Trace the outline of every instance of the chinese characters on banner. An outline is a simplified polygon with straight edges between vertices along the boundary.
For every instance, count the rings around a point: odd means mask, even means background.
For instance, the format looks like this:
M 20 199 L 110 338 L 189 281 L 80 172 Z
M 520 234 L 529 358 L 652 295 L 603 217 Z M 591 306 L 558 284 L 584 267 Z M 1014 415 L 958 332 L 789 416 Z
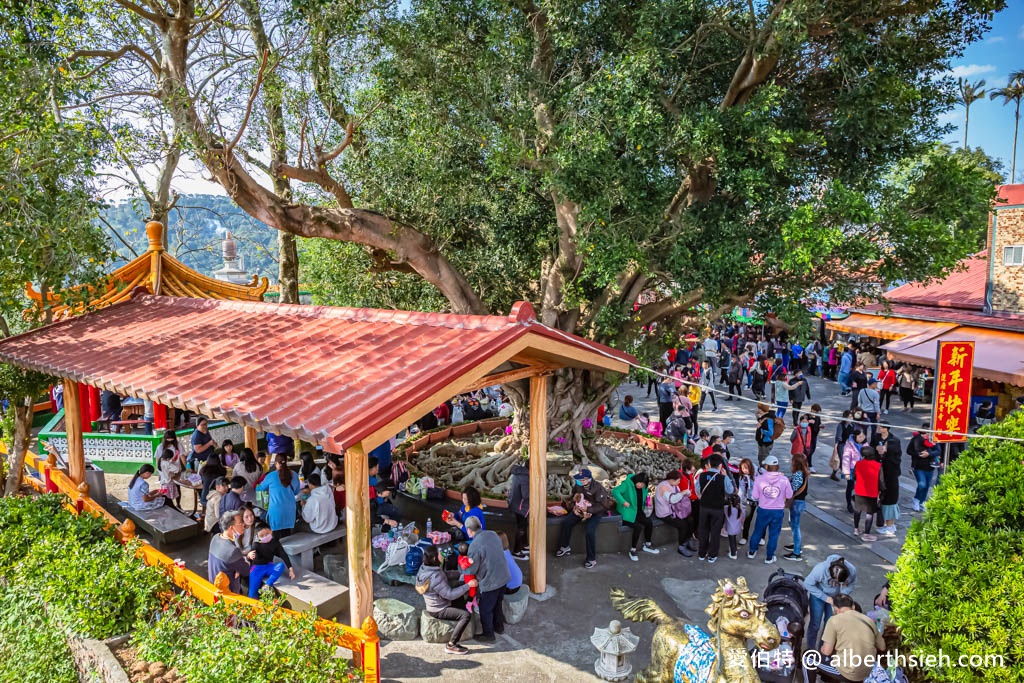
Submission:
M 967 440 L 965 435 L 968 431 L 970 416 L 974 345 L 974 341 L 939 341 L 938 346 L 933 412 L 934 441 L 938 443 L 963 442 Z M 950 434 L 941 432 L 954 432 Z

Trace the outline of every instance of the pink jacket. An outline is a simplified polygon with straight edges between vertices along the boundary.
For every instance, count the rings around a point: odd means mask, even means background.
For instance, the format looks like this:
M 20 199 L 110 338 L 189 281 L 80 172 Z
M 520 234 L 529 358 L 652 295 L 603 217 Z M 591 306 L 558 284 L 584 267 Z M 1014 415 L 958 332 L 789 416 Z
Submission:
M 751 497 L 757 501 L 759 508 L 770 510 L 781 510 L 785 508 L 786 501 L 793 497 L 793 490 L 789 479 L 780 472 L 766 471 L 756 477 Z
M 849 476 L 854 470 L 855 465 L 861 460 L 861 448 L 864 444 L 858 444 L 852 438 L 847 440 L 843 448 L 841 462 L 841 469 L 844 475 Z

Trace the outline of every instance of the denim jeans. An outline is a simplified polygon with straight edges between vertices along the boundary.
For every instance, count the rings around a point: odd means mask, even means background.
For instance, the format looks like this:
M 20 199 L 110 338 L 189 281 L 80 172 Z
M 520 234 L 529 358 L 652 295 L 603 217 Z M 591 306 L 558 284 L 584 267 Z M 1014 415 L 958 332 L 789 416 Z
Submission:
M 767 529 L 768 535 L 766 547 L 766 559 L 774 557 L 784 517 L 785 509 L 766 509 L 758 507 L 753 533 L 749 541 L 749 552 L 755 553 Z
M 806 638 L 806 649 L 810 649 L 819 650 L 821 642 L 819 632 L 831 617 L 833 613 L 832 606 L 812 594 L 810 597 L 810 616 Z
M 257 565 L 253 565 L 250 570 L 248 597 L 254 599 L 259 597 L 259 591 L 262 585 L 265 581 L 268 586 L 273 586 L 286 569 L 286 565 L 282 562 L 276 562 L 271 564 Z
M 922 505 L 926 500 L 933 476 L 933 470 L 927 470 L 913 469 L 917 485 L 916 491 L 914 496 Z
M 586 560 L 591 561 L 596 560 L 596 529 L 601 518 L 595 515 L 585 521 L 586 553 Z M 569 546 L 571 537 L 572 531 L 576 524 L 583 520 L 574 514 L 569 514 L 565 518 L 562 524 L 560 532 L 560 539 L 559 546 L 564 547 Z
M 776 401 L 777 408 L 776 415 L 779 419 L 784 418 L 787 411 L 788 406 L 788 402 Z
M 793 552 L 800 556 L 802 549 L 802 538 L 800 524 L 802 514 L 806 506 L 806 500 L 793 500 L 790 509 L 790 525 L 793 536 Z
M 850 380 L 851 374 L 850 372 L 838 372 L 838 383 L 842 391 L 846 392 L 851 390 Z

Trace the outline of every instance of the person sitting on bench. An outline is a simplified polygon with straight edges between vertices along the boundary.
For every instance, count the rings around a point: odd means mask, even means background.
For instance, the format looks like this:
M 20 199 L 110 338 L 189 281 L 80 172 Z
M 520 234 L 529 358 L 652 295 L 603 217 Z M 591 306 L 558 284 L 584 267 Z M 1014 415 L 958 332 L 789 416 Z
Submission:
M 167 500 L 161 491 L 150 493 L 148 480 L 155 472 L 153 465 L 147 463 L 142 465 L 137 471 L 131 481 L 129 486 L 128 499 L 129 507 L 135 510 L 152 510 L 161 508 L 166 504 Z
M 283 574 L 286 568 L 290 579 L 295 580 L 295 573 L 287 554 L 284 550 L 279 539 L 275 538 L 273 533 L 269 526 L 263 523 L 258 523 L 256 529 L 256 538 L 251 550 L 247 553 L 247 558 L 250 562 L 248 598 L 258 598 L 261 585 L 273 586 Z M 275 561 L 275 557 L 281 557 L 284 561 Z

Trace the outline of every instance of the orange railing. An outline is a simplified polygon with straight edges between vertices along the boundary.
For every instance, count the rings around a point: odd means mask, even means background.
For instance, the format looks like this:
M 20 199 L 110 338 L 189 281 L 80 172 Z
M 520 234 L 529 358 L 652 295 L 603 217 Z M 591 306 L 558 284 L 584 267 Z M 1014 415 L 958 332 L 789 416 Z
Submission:
M 103 507 L 88 496 L 88 484 L 76 485 L 65 473 L 58 469 L 53 454 L 48 461 L 30 452 L 26 455 L 25 468 L 37 472 L 26 471 L 23 481 L 40 492 L 64 493 L 69 499 L 68 508 L 76 513 L 87 512 L 108 521 L 111 532 L 123 542 L 135 537 L 135 528 L 131 519 L 121 523 Z M 227 591 L 227 577 L 220 575 L 223 585 L 213 583 L 178 564 L 168 556 L 147 543 L 138 545 L 138 556 L 149 565 L 162 567 L 173 583 L 185 592 L 206 604 L 218 602 L 261 609 L 262 602 Z M 359 629 L 323 619 L 316 620 L 316 632 L 327 641 L 352 651 L 356 664 L 360 668 L 367 683 L 380 683 L 380 646 L 376 622 L 369 616 Z M 297 612 L 279 607 L 280 614 L 287 616 L 297 616 Z M 0 444 L 0 453 L 4 450 Z

